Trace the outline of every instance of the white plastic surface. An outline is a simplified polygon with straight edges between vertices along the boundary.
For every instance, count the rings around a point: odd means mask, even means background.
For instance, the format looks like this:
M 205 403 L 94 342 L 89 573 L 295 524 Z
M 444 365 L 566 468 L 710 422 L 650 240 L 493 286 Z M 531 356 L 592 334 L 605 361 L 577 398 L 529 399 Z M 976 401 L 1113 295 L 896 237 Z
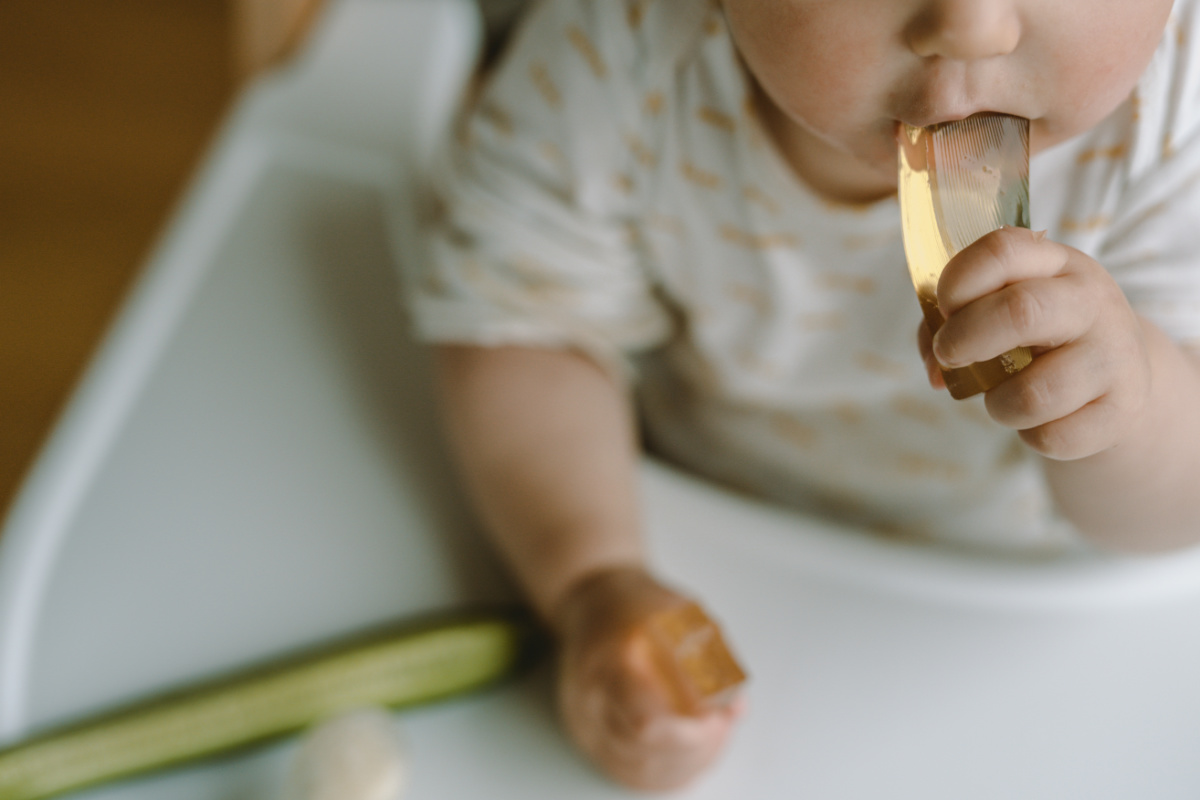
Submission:
M 393 617 L 512 594 L 462 501 L 439 441 L 422 352 L 409 340 L 399 304 L 386 213 L 409 156 L 424 147 L 409 121 L 445 117 L 448 89 L 460 83 L 479 32 L 467 4 L 442 0 L 345 0 L 326 18 L 316 47 L 299 69 L 264 81 L 239 108 L 15 510 L 0 542 L 0 735 L 10 740 L 47 724 Z M 998 562 L 884 542 L 729 495 L 649 462 L 643 474 L 652 551 L 665 573 L 703 597 L 724 625 L 752 674 L 749 713 L 718 769 L 683 797 L 842 800 L 1130 800 L 1195 800 L 1200 790 L 1200 554 L 1133 561 Z M 410 798 L 615 798 L 629 796 L 595 776 L 564 742 L 554 722 L 546 668 L 512 687 L 398 716 L 413 755 Z M 270 798 L 293 744 L 86 792 L 92 800 Z M 430 95 L 443 109 L 428 111 L 416 86 L 442 87 Z

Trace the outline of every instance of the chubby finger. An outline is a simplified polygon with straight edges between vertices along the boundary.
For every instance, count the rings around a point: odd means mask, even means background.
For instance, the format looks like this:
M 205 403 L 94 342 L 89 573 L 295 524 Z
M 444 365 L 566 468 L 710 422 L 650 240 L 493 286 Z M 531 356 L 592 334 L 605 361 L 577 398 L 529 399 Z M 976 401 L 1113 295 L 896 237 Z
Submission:
M 1098 304 L 1080 301 L 1090 293 L 1085 278 L 1078 274 L 1071 273 L 1047 278 L 1033 278 L 1010 284 L 974 300 L 951 313 L 932 341 L 934 355 L 943 366 L 958 367 L 992 358 L 1019 346 L 1033 346 L 1046 349 L 1058 347 L 1077 338 L 1090 330 L 1099 311 Z
M 1036 359 L 1020 372 L 1003 381 L 985 394 L 985 402 L 989 415 L 999 424 L 1018 430 L 1029 430 L 1068 417 L 1104 395 L 1108 388 L 1104 370 L 1100 368 L 1100 359 L 1092 346 L 1075 343 L 1048 352 Z
M 1078 459 L 1093 455 L 1112 446 L 1115 441 L 1114 431 L 1119 430 L 1121 426 L 1114 424 L 1120 413 L 1117 405 L 1102 397 L 1082 407 L 1073 413 L 1044 424 L 1019 431 L 1020 438 L 1033 450 L 1050 459 L 1064 461 Z
M 973 301 L 1015 282 L 1037 278 L 1046 278 L 1061 274 L 1068 268 L 1076 251 L 1046 238 L 1044 232 L 1009 226 L 1005 226 L 982 237 L 958 253 L 947 263 L 938 282 L 937 293 L 938 304 L 943 316 L 948 317 Z

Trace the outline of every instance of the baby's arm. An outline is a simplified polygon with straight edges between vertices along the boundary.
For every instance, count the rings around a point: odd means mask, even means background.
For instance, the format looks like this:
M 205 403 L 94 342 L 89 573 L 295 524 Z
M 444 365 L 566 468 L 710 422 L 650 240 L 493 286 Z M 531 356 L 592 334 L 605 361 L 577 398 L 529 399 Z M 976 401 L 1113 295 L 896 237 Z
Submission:
M 643 565 L 644 559 L 636 497 L 635 444 L 627 400 L 611 379 L 588 360 L 574 352 L 510 347 L 441 346 L 436 349 L 445 421 L 458 464 L 483 520 L 534 606 L 544 619 L 553 622 L 556 605 L 576 581 L 595 570 Z
M 996 421 L 1019 431 L 1023 441 L 1045 457 L 1046 475 L 1060 509 L 1089 537 L 1104 545 L 1127 550 L 1161 550 L 1200 542 L 1200 359 L 1167 337 L 1159 328 L 1136 314 L 1112 277 L 1088 255 L 1024 229 L 1006 228 L 984 237 L 950 261 L 938 287 L 939 306 L 948 319 L 931 343 L 926 335 L 922 346 L 930 365 L 960 366 L 995 356 L 1021 344 L 1034 347 L 1034 363 L 986 393 L 987 410 Z
M 1047 478 L 1061 509 L 1098 542 L 1120 549 L 1161 550 L 1200 543 L 1200 354 L 1181 348 L 1152 323 L 1139 318 L 1149 372 L 1150 387 L 1143 408 L 1119 443 L 1090 457 L 1071 461 L 1049 459 L 1045 466 Z
M 687 600 L 655 579 L 646 568 L 636 487 L 637 448 L 627 399 L 614 380 L 586 358 L 573 352 L 509 347 L 440 346 L 435 352 L 447 427 L 463 476 L 487 527 L 524 588 L 536 611 L 549 623 L 561 646 L 559 697 L 565 723 L 580 748 L 613 778 L 637 788 L 666 789 L 686 783 L 717 755 L 738 711 L 737 701 L 690 717 L 673 712 L 664 686 L 631 632 L 654 613 L 684 604 Z

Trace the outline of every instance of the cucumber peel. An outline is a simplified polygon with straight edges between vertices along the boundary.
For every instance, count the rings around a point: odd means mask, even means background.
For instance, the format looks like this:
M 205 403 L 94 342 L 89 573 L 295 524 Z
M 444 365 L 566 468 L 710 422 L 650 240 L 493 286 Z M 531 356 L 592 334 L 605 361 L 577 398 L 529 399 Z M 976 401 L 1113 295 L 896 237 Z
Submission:
M 0 800 L 41 800 L 69 791 L 271 740 L 303 729 L 340 711 L 378 705 L 398 708 L 438 700 L 487 687 L 515 675 L 540 647 L 537 628 L 529 616 L 512 609 L 457 613 L 358 638 L 211 683 L 167 695 L 39 736 L 0 751 Z

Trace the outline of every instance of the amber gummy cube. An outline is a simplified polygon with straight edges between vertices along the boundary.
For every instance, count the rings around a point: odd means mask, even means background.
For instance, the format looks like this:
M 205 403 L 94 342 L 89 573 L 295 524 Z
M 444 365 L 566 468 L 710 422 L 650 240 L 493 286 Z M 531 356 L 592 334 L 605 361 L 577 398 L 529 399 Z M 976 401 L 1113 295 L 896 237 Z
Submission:
M 732 696 L 734 689 L 745 681 L 746 675 L 726 644 L 719 627 L 697 603 L 690 602 L 655 614 L 644 623 L 644 632 L 650 640 L 657 665 L 672 695 L 676 709 L 682 713 L 695 715 L 726 701 Z

